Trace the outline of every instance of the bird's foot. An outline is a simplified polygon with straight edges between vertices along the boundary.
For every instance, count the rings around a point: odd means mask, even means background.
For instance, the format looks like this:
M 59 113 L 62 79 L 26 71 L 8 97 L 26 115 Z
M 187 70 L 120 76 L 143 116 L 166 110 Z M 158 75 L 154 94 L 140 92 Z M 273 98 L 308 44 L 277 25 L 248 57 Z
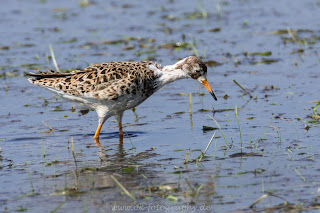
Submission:
M 100 145 L 99 138 L 100 137 L 93 137 L 94 140 L 97 145 Z

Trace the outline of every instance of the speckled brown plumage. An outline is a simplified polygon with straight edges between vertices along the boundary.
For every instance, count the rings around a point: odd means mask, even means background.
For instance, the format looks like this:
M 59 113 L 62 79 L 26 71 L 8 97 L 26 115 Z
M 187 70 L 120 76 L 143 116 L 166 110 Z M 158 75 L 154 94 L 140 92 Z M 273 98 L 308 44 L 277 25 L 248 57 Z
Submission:
M 29 81 L 34 84 L 54 89 L 75 96 L 81 97 L 83 96 L 96 98 L 100 100 L 115 100 L 120 96 L 131 94 L 135 94 L 139 92 L 149 97 L 155 90 L 153 82 L 158 76 L 154 74 L 154 71 L 149 69 L 149 65 L 153 65 L 158 68 L 162 67 L 158 64 L 150 61 L 142 62 L 131 62 L 112 62 L 96 64 L 88 67 L 83 70 L 77 70 L 71 73 L 60 73 L 53 71 L 43 72 L 39 72 L 35 74 L 28 74 L 36 78 L 30 78 Z

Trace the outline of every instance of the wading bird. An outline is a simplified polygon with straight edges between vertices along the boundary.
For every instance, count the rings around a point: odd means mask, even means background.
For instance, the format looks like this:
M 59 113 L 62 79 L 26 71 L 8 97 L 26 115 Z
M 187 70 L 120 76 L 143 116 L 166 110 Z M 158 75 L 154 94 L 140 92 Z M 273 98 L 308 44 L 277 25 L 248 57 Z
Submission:
M 215 100 L 217 100 L 206 78 L 207 68 L 204 62 L 196 56 L 189 56 L 172 65 L 164 66 L 152 61 L 135 62 L 127 61 L 101 63 L 90 66 L 82 70 L 76 70 L 70 73 L 61 73 L 50 70 L 46 72 L 37 71 L 36 73 L 29 73 L 28 75 L 35 77 L 27 79 L 32 83 L 46 88 L 69 100 L 79 102 L 88 108 L 93 109 L 97 112 L 99 119 L 99 124 L 94 136 L 95 142 L 99 144 L 99 135 L 104 122 L 110 117 L 114 115 L 118 123 L 119 131 L 119 142 L 123 143 L 122 119 L 124 111 L 136 107 L 165 85 L 179 79 L 188 78 L 194 79 L 201 83 L 208 90 Z

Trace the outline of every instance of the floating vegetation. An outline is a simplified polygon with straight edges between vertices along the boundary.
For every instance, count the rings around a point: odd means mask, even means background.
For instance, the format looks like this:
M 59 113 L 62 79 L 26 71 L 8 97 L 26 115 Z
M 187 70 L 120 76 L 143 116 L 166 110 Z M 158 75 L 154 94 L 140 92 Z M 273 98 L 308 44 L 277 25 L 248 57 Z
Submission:
M 316 126 L 320 126 L 320 110 L 319 112 L 318 108 L 320 105 L 319 101 L 313 101 L 318 104 L 314 107 L 313 106 L 312 115 L 308 115 L 307 117 L 311 118 L 311 120 L 303 121 L 304 123 L 308 123 L 312 124 Z M 305 124 L 305 129 L 307 133 L 310 128 L 310 126 Z M 299 120 L 301 120 L 300 118 Z
M 288 34 L 288 29 L 279 29 L 281 30 L 277 30 L 269 33 L 269 34 L 276 35 Z M 291 30 L 291 32 L 296 33 L 313 33 L 313 31 L 308 29 L 298 29 L 296 30 Z
M 250 55 L 256 56 L 254 55 L 263 56 L 271 56 L 272 54 L 272 52 L 270 51 L 266 51 L 268 52 L 256 52 L 248 53 Z
M 296 30 L 288 28 L 285 30 L 280 30 L 272 32 L 269 34 L 275 35 L 283 35 L 281 36 L 281 38 L 284 43 L 284 44 L 289 43 L 295 43 L 299 45 L 300 46 L 304 46 L 313 45 L 320 41 L 320 37 L 318 33 L 308 29 L 298 29 Z M 284 35 L 288 35 L 289 37 L 282 36 Z
M 204 11 L 203 12 L 201 11 L 193 11 L 195 12 L 185 13 L 184 12 L 184 17 L 181 19 L 203 19 L 207 18 L 208 14 Z
M 236 109 L 199 109 L 200 112 L 214 112 L 212 113 L 221 112 L 233 111 Z
M 175 51 L 180 51 L 185 49 L 189 49 L 189 50 L 193 48 L 191 47 L 190 43 L 182 42 L 172 42 L 170 43 L 160 44 L 162 45 L 158 46 L 158 48 L 167 49 L 171 49 Z
M 206 63 L 205 64 L 210 67 L 213 67 L 222 65 L 223 63 L 218 62 L 213 60 L 208 60 L 204 62 Z
M 0 50 L 9 50 L 11 48 L 8 46 L 2 46 L 1 45 Z
M 52 109 L 52 111 L 65 111 L 65 110 L 59 107 L 55 107 L 57 108 Z
M 39 66 L 40 68 L 39 64 L 23 64 L 19 66 L 23 68 L 33 69 L 37 69 Z
M 203 132 L 211 131 L 214 130 L 218 129 L 218 128 L 207 126 L 203 126 L 203 129 L 202 127 Z
M 89 0 L 80 0 L 79 5 L 81 7 L 86 7 L 90 5 L 91 3 L 90 4 Z
M 106 40 L 99 43 L 99 44 L 104 45 L 115 45 L 123 43 L 127 43 L 128 41 L 129 40 L 119 39 L 117 40 Z
M 0 73 L 0 78 L 3 78 L 10 77 L 8 78 L 12 77 L 16 77 L 21 76 L 19 72 L 3 72 L 5 73 Z
M 250 64 L 254 65 L 261 64 L 270 64 L 275 63 L 280 61 L 280 59 L 261 59 L 263 60 L 255 61 L 251 62 Z
M 248 117 L 244 119 L 251 120 L 255 118 L 256 117 Z
M 78 41 L 79 40 L 75 37 L 71 38 L 73 39 L 67 40 L 65 40 L 57 43 L 65 44 L 66 43 L 74 43 Z
M 208 32 L 220 32 L 221 30 L 221 28 L 212 28 L 214 29 L 209 29 Z
M 263 153 L 251 153 L 239 152 L 241 153 L 236 153 L 229 155 L 230 158 L 245 157 L 253 156 L 254 158 L 255 156 L 262 157 L 263 155 Z
M 173 21 L 182 20 L 182 18 L 175 16 L 171 14 L 167 15 L 165 15 L 160 18 L 165 19 L 170 21 Z

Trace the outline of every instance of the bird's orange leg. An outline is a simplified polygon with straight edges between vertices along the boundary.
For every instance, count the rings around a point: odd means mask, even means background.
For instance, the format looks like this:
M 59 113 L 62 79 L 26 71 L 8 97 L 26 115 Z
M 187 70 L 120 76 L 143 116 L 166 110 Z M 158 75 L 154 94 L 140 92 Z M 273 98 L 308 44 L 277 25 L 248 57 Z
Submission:
M 119 141 L 121 145 L 123 142 L 123 133 L 122 122 L 118 122 L 119 132 Z
M 119 142 L 121 146 L 123 143 L 123 134 L 122 121 L 123 111 L 119 111 L 115 114 L 115 118 L 117 119 L 119 130 Z
M 93 138 L 97 144 L 100 144 L 99 140 L 99 136 L 102 126 L 100 123 L 97 129 L 94 137 Z

